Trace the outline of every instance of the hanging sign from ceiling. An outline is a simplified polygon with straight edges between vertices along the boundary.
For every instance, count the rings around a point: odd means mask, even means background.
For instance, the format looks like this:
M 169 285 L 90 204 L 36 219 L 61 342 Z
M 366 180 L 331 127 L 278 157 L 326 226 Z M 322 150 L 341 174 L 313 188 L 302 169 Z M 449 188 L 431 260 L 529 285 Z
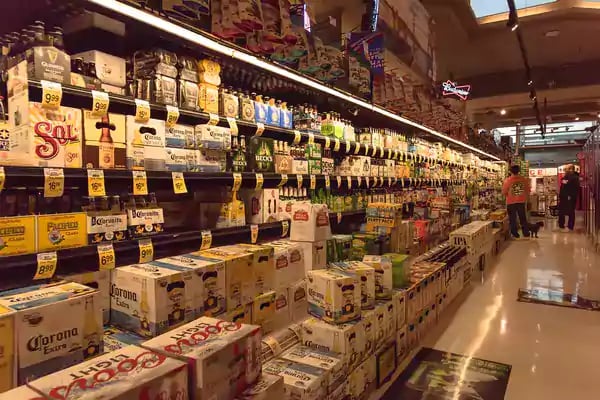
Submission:
M 457 83 L 449 80 L 442 83 L 443 96 L 455 96 L 459 98 L 464 101 L 467 100 L 471 90 L 471 85 L 457 85 Z

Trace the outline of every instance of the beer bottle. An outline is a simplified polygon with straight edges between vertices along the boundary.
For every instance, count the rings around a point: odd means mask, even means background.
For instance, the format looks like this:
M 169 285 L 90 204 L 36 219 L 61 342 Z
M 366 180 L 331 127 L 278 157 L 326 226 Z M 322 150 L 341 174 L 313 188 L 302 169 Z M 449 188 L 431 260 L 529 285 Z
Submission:
M 97 123 L 97 127 L 100 126 L 101 130 L 101 135 L 99 141 L 99 147 L 98 164 L 99 168 L 105 169 L 109 169 L 114 168 L 114 144 L 113 139 L 111 135 L 111 127 L 108 113 L 101 117 L 101 121 Z

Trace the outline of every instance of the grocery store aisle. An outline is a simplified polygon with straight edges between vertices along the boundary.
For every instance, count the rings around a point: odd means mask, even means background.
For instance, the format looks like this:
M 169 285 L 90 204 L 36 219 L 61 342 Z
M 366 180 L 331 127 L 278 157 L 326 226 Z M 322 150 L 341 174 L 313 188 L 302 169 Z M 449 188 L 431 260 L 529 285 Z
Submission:
M 600 312 L 540 304 L 517 302 L 518 289 L 534 289 L 547 294 L 550 288 L 554 294 L 561 291 L 590 299 L 600 299 L 600 256 L 593 252 L 584 234 L 572 233 L 556 233 L 547 229 L 540 233 L 540 239 L 510 242 L 489 271 L 483 284 L 474 283 L 471 291 L 464 295 L 464 301 L 460 301 L 442 318 L 435 331 L 425 338 L 422 346 L 511 365 L 512 369 L 505 398 L 509 400 L 537 400 L 597 398 L 600 391 L 598 372 L 600 368 Z M 444 398 L 449 399 L 479 399 L 487 397 L 465 396 Z

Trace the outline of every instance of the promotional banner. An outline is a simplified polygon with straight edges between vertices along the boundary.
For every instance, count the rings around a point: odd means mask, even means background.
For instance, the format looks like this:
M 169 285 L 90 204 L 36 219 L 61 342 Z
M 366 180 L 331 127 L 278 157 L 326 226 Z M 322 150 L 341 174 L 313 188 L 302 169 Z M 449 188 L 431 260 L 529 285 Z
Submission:
M 347 46 L 349 57 L 355 59 L 359 65 L 364 65 L 370 72 L 368 87 L 368 98 L 372 99 L 373 87 L 385 84 L 384 61 L 384 37 L 382 32 L 351 32 L 348 36 L 348 42 Z M 365 86 L 365 77 L 353 75 L 351 70 L 350 75 L 350 80 L 355 80 L 354 84 L 361 86 Z M 359 75 L 364 75 L 366 71 L 361 71 L 359 67 L 353 67 L 360 71 Z M 361 93 L 367 88 L 361 87 Z M 352 60 L 350 67 L 352 70 Z

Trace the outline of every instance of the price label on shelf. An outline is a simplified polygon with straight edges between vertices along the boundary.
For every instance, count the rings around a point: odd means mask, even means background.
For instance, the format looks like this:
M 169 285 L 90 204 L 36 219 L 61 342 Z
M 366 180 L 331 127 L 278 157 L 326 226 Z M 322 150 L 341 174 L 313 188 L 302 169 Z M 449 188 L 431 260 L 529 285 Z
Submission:
M 337 223 L 340 224 L 342 220 L 342 214 L 343 213 L 339 212 L 337 214 Z
M 302 188 L 303 184 L 303 176 L 302 174 L 298 174 L 296 175 L 297 179 L 297 186 L 300 190 Z
M 346 140 L 345 143 L 346 148 L 346 152 L 347 154 L 351 152 L 351 142 L 348 140 Z
M 347 176 L 347 181 L 348 189 L 351 189 L 352 185 L 352 178 L 351 176 Z
M 234 136 L 238 136 L 239 130 L 236 119 L 232 117 L 227 117 L 227 121 L 231 131 L 231 135 Z M 264 131 L 264 127 L 263 125 L 263 129 Z
M 383 187 L 384 183 L 384 177 L 379 177 L 379 187 Z
M 372 157 L 376 157 L 377 155 L 377 148 L 374 144 L 373 146 Z
M 88 185 L 88 195 L 91 197 L 105 196 L 106 195 L 104 175 L 104 171 L 95 169 L 87 169 Z
M 110 102 L 108 93 L 101 91 L 92 90 L 92 104 L 91 113 L 93 116 L 100 117 L 107 115 L 109 107 Z
M 182 172 L 172 172 L 172 178 L 174 193 L 177 194 L 184 194 L 188 192 L 184 176 Z
M 365 143 L 365 155 L 368 156 L 369 154 L 370 149 L 370 145 Z
M 151 112 L 149 102 L 145 100 L 139 99 L 135 99 L 136 108 L 135 117 L 135 121 L 144 123 L 147 122 L 150 118 Z
M 3 166 L 0 166 L 0 191 L 2 191 L 5 185 L 6 177 L 5 170 Z
M 251 241 L 252 245 L 256 243 L 258 238 L 259 228 L 257 224 L 252 224 L 253 225 L 250 225 Z
M 341 188 L 342 182 L 342 177 L 338 175 L 339 176 L 336 176 L 337 183 L 337 187 L 338 189 Z
M 154 252 L 153 245 L 151 239 L 142 239 L 138 241 L 139 251 L 139 263 L 146 263 L 151 262 L 154 258 Z
M 288 235 L 289 229 L 289 222 L 288 220 L 284 220 L 283 222 L 282 220 L 282 233 L 281 237 L 285 237 Z
M 335 140 L 334 138 L 334 149 L 332 149 L 336 152 L 339 152 L 340 150 L 340 140 L 336 138 Z
M 316 188 L 316 176 L 311 174 L 310 177 L 310 188 L 311 190 L 315 190 Z
M 357 176 L 357 186 L 359 189 L 362 183 L 362 178 L 359 174 L 359 176 Z M 368 177 L 367 178 L 368 180 Z
M 212 234 L 210 230 L 205 230 L 201 232 L 201 243 L 200 250 L 204 250 L 209 249 L 212 245 Z
M 365 178 L 366 183 L 366 187 L 369 188 L 370 186 L 370 178 L 371 177 L 367 176 Z
M 313 133 L 309 133 L 308 136 L 308 144 L 312 144 L 311 145 L 315 143 L 314 141 L 315 137 L 314 139 L 314 135 Z
M 379 157 L 382 158 L 384 157 L 384 148 L 381 146 L 379 146 Z
M 107 244 L 99 245 L 98 244 L 97 248 L 99 260 L 99 270 L 108 270 L 116 268 L 116 261 L 114 249 L 112 243 Z
M 146 171 L 132 171 L 133 181 L 133 195 L 148 195 L 148 185 L 147 180 Z
M 355 142 L 355 147 L 354 154 L 357 155 L 359 154 L 361 146 L 359 142 Z
M 325 138 L 325 149 L 329 149 L 331 144 L 330 138 L 327 135 Z
M 388 154 L 387 158 L 390 159 L 394 158 L 393 157 L 392 153 L 392 149 L 390 148 L 388 148 Z
M 294 135 L 293 144 L 296 145 L 300 143 L 301 139 L 301 133 L 299 131 L 295 130 L 293 131 Z
M 397 150 L 394 150 L 394 160 L 399 160 L 400 154 L 401 153 Z
M 166 105 L 167 115 L 165 125 L 166 123 L 166 127 L 172 127 L 176 125 L 180 115 L 180 111 L 179 111 L 178 107 L 170 105 Z
M 286 174 L 281 174 L 281 178 L 279 184 L 278 183 L 277 187 L 283 187 L 288 181 L 288 175 Z
M 64 172 L 62 168 L 44 168 L 44 197 L 61 197 L 64 192 Z
M 34 280 L 49 279 L 53 277 L 56 271 L 57 265 L 57 252 L 47 252 L 45 253 L 37 253 L 37 266 L 35 274 L 33 278 Z
M 256 122 L 257 128 L 255 134 L 255 136 L 262 136 L 263 133 L 265 129 L 264 123 Z
M 257 190 L 261 190 L 263 187 L 264 182 L 264 178 L 262 173 L 257 173 L 255 174 L 256 184 L 255 189 Z
M 42 96 L 41 103 L 42 107 L 52 109 L 56 109 L 60 107 L 62 98 L 62 87 L 60 83 L 43 80 L 41 81 L 42 89 Z
M 330 190 L 329 189 L 331 188 L 330 176 L 329 175 L 325 175 L 325 185 L 326 189 Z
M 234 179 L 232 191 L 236 192 L 239 191 L 240 188 L 242 183 L 242 177 L 241 173 L 233 173 L 233 179 Z
M 220 119 L 218 114 L 210 113 L 209 114 L 209 118 L 208 125 L 216 125 L 218 124 Z

